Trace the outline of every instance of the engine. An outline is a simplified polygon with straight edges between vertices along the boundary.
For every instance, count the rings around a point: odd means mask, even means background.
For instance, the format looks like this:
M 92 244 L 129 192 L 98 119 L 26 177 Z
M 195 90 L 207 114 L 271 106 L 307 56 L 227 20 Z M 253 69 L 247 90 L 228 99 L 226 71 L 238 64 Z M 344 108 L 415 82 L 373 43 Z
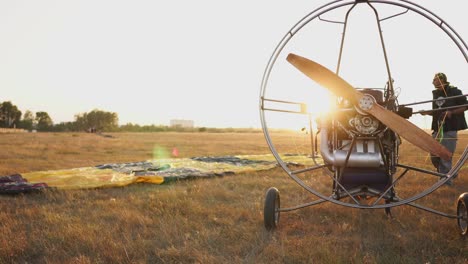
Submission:
M 393 141 L 383 140 L 385 136 L 386 127 L 374 117 L 361 110 L 373 103 L 383 104 L 383 91 L 374 89 L 364 89 L 360 91 L 365 94 L 365 99 L 359 104 L 364 104 L 363 106 L 355 107 L 345 100 L 339 101 L 336 113 L 327 120 L 322 120 L 320 126 L 320 152 L 325 162 L 334 166 L 339 167 L 375 168 L 383 166 L 385 162 L 382 153 L 386 153 L 385 149 L 393 148 L 387 144 L 393 145 Z

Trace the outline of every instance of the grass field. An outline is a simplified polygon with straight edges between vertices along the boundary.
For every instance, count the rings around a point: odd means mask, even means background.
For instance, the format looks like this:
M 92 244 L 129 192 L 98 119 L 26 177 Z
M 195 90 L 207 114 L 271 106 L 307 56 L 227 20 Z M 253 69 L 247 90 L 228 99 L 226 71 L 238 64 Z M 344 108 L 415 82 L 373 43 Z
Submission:
M 459 235 L 456 220 L 438 216 L 406 206 L 392 208 L 394 219 L 387 218 L 383 210 L 361 210 L 325 204 L 281 214 L 280 226 L 275 232 L 267 232 L 263 226 L 263 203 L 265 192 L 271 185 L 280 189 L 282 206 L 287 207 L 315 198 L 287 177 L 284 171 L 278 168 L 268 171 L 205 179 L 180 181 L 161 185 L 135 184 L 119 188 L 62 191 L 55 190 L 16 196 L 0 195 L 0 263 L 468 263 L 468 241 Z M 170 153 L 173 148 L 179 149 L 179 157 L 211 156 L 270 153 L 262 133 L 115 133 L 110 137 L 81 133 L 22 133 L 18 134 L 0 134 L 0 175 L 45 170 L 83 167 L 106 163 L 142 161 L 154 158 L 156 150 L 163 149 Z M 456 198 L 468 189 L 468 171 L 463 169 L 453 187 L 443 186 L 431 195 L 422 199 L 421 203 L 454 215 Z M 308 135 L 277 133 L 272 135 L 279 149 L 285 152 L 302 152 Z M 401 156 L 403 162 L 431 168 L 430 162 L 425 154 L 407 143 L 402 145 Z M 400 184 L 397 190 L 403 193 L 418 190 L 418 180 L 410 181 L 406 184 Z M 468 143 L 464 134 L 459 142 L 458 155 Z

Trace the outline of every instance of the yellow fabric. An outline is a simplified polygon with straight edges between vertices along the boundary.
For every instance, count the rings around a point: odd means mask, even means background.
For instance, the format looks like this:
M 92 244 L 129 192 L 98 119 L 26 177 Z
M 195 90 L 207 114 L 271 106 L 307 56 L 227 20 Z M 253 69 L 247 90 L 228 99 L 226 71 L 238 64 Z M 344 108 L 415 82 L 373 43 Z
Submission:
M 244 173 L 263 170 L 267 170 L 273 168 L 277 165 L 274 157 L 270 154 L 267 155 L 247 155 L 233 156 L 242 159 L 257 161 L 271 161 L 267 163 L 255 163 L 238 165 L 224 162 L 207 162 L 199 161 L 188 158 L 162 159 L 147 161 L 157 166 L 170 165 L 169 169 L 158 171 L 152 171 L 155 175 L 135 175 L 135 173 L 126 173 L 111 169 L 100 169 L 93 167 L 89 167 L 61 170 L 42 171 L 26 173 L 21 175 L 32 183 L 44 182 L 50 187 L 62 189 L 74 189 L 97 188 L 125 186 L 131 184 L 141 182 L 160 184 L 164 183 L 164 174 L 169 170 L 179 169 L 183 168 L 196 170 L 202 173 L 221 173 L 225 172 Z M 285 162 L 293 162 L 305 165 L 313 165 L 312 161 L 309 157 L 303 156 L 281 156 Z M 185 177 L 181 173 L 180 177 Z
M 121 173 L 110 169 L 99 169 L 92 167 L 87 167 L 83 168 L 79 168 L 66 170 L 43 171 L 26 173 L 22 174 L 22 176 L 32 183 L 39 182 L 45 182 L 50 187 L 54 187 L 62 189 L 80 189 L 89 188 L 112 187 L 124 186 L 138 182 L 145 182 L 157 184 L 161 184 L 164 182 L 164 178 L 159 176 L 141 177 L 130 174 Z

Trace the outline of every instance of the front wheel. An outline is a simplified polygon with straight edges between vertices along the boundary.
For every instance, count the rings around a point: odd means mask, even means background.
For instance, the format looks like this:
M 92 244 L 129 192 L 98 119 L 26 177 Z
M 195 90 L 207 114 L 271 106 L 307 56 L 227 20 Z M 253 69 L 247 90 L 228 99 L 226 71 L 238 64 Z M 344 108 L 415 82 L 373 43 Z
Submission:
M 466 236 L 468 232 L 468 193 L 466 192 L 459 196 L 457 204 L 457 215 L 458 225 L 460 229 L 461 233 L 462 236 Z
M 278 189 L 274 187 L 270 187 L 267 191 L 264 206 L 264 224 L 266 229 L 268 230 L 272 230 L 276 228 L 279 222 L 280 214 L 279 210 L 280 206 L 280 198 Z

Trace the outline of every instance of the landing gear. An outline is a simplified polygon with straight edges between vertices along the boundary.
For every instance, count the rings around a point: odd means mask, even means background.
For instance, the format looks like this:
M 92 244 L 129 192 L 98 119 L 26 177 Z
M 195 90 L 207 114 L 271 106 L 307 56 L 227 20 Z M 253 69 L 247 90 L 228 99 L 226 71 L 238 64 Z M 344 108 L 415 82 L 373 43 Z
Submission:
M 460 229 L 461 233 L 462 236 L 466 236 L 468 233 L 468 192 L 465 192 L 459 196 L 457 204 L 457 217 L 458 225 Z
M 280 214 L 279 210 L 280 206 L 280 198 L 278 189 L 274 187 L 270 187 L 267 191 L 264 206 L 264 224 L 266 229 L 270 231 L 276 228 L 279 222 Z

